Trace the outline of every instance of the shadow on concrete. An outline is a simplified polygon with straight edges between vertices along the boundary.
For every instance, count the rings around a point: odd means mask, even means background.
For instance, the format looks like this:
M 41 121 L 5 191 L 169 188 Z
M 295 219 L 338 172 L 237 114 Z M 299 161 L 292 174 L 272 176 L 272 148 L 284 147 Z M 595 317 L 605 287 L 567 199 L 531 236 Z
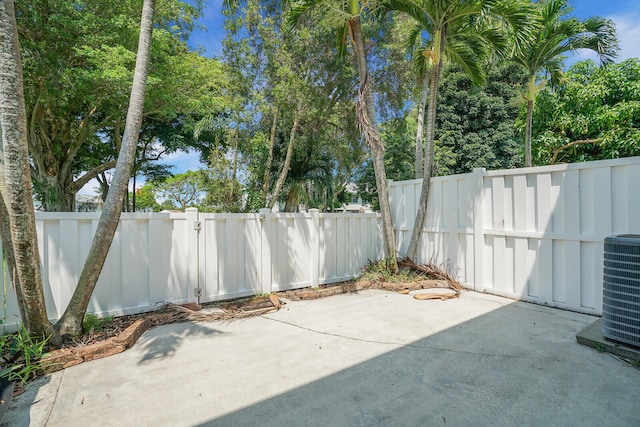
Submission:
M 166 325 L 161 328 L 154 328 L 148 331 L 137 343 L 143 350 L 143 355 L 138 363 L 143 364 L 157 358 L 161 358 L 172 357 L 178 350 L 185 339 L 210 336 L 216 334 L 221 334 L 222 332 L 195 322 L 189 322 L 187 327 L 185 328 L 184 324 L 180 324 Z
M 32 425 L 44 425 L 47 419 L 31 419 L 30 408 L 39 404 L 48 405 L 45 401 L 49 396 L 39 396 L 39 390 L 49 384 L 51 380 L 51 376 L 46 376 L 37 379 L 31 382 L 22 394 L 13 398 L 7 412 L 0 423 L 0 427 L 26 427 Z M 47 416 L 48 414 L 37 412 L 43 416 Z
M 350 334 L 348 328 L 338 334 L 316 331 L 320 334 L 368 343 L 372 345 L 388 344 L 392 350 L 343 370 L 268 398 L 198 425 L 203 426 L 281 426 L 285 425 L 324 426 L 469 426 L 563 425 L 570 426 L 640 426 L 640 371 L 608 356 L 575 343 L 575 336 L 592 317 L 520 303 L 513 303 L 406 345 L 400 345 L 380 339 L 374 328 L 370 339 Z M 314 370 L 314 361 L 322 360 L 321 346 L 300 361 L 309 370 Z M 292 374 L 280 370 L 279 374 L 283 379 Z M 251 391 L 252 384 L 237 384 Z M 416 323 L 413 327 L 424 328 L 428 325 Z

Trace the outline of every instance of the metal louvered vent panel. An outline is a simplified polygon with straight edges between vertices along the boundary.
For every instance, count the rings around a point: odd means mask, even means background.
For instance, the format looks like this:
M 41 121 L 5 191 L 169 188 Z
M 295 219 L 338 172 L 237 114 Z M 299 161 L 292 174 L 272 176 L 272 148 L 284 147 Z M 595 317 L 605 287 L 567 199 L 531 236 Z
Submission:
M 605 238 L 604 251 L 603 311 L 602 318 L 602 334 L 607 338 L 640 347 L 640 235 L 625 234 Z

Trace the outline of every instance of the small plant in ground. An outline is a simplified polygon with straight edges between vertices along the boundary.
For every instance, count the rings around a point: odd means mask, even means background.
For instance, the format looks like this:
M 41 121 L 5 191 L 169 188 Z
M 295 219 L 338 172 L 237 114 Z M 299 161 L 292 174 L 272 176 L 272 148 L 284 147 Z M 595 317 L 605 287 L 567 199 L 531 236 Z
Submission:
M 368 262 L 363 268 L 363 278 L 370 280 L 378 280 L 384 282 L 390 282 L 397 283 L 410 280 L 410 274 L 407 270 L 402 270 L 395 274 L 393 273 L 394 263 L 392 259 L 388 258 L 375 261 L 368 260 Z
M 12 381 L 19 381 L 25 384 L 31 379 L 35 377 L 41 369 L 40 360 L 45 353 L 45 351 L 49 337 L 33 337 L 23 324 L 21 328 L 17 333 L 5 335 L 0 338 L 0 349 L 2 357 L 0 371 L 0 376 Z
M 93 330 L 94 332 L 103 331 L 106 325 L 110 323 L 114 320 L 113 316 L 108 316 L 103 318 L 99 318 L 99 317 L 92 313 L 86 313 L 83 322 L 83 329 L 85 332 L 89 332 Z
M 593 346 L 598 352 L 605 352 L 605 348 L 603 344 L 601 343 L 595 342 L 594 341 Z

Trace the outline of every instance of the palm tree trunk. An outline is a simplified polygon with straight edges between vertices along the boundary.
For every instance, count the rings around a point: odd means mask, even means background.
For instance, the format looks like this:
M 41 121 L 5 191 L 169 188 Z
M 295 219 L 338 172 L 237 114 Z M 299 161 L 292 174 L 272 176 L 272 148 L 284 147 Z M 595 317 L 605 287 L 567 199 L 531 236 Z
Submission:
M 298 212 L 299 208 L 299 192 L 297 186 L 291 186 L 287 198 L 284 209 L 284 212 Z
M 140 33 L 136 63 L 122 146 L 119 153 L 114 177 L 87 257 L 76 288 L 67 308 L 56 326 L 61 335 L 79 335 L 82 331 L 82 321 L 92 294 L 102 269 L 117 227 L 119 222 L 123 201 L 123 197 L 128 190 L 128 183 L 135 158 L 137 143 L 142 120 L 146 83 L 149 67 L 149 61 L 152 37 L 155 0 L 144 0 L 142 11 Z
M 22 292 L 17 291 L 20 289 L 19 279 L 16 273 L 17 269 L 13 247 L 9 218 L 9 214 L 2 195 L 0 195 L 0 239 L 2 242 L 2 247 L 5 257 L 7 271 L 9 272 L 12 283 L 12 285 L 16 291 L 16 295 L 21 319 L 26 319 L 27 307 Z M 0 167 L 0 187 L 4 188 L 4 181 L 3 177 L 4 173 Z M 0 276 L 4 273 L 2 268 L 0 266 Z M 2 157 L 0 152 L 0 158 Z M 2 261 L 0 258 L 0 264 Z
M 528 85 L 527 108 L 526 124 L 525 133 L 525 167 L 532 167 L 532 132 L 533 110 L 533 102 L 535 91 L 535 75 L 530 75 Z
M 383 226 L 383 232 L 386 254 L 391 263 L 392 269 L 395 273 L 398 269 L 396 255 L 395 239 L 393 229 L 384 160 L 384 148 L 377 124 L 377 118 L 372 89 L 369 80 L 367 61 L 359 16 L 355 16 L 349 22 L 358 65 L 360 80 L 360 90 L 363 94 L 363 100 L 365 104 L 368 123 L 368 129 L 364 133 L 371 150 L 379 202 Z
M 437 103 L 438 87 L 443 63 L 442 56 L 444 52 L 445 42 L 444 38 L 441 34 L 441 39 L 439 45 L 439 54 L 435 65 L 435 69 L 431 77 L 431 83 L 427 115 L 426 134 L 426 144 L 424 166 L 423 180 L 421 188 L 421 194 L 415 221 L 408 249 L 407 256 L 412 259 L 416 259 L 418 247 L 427 213 L 428 201 L 432 171 L 434 147 L 435 129 L 435 123 Z
M 9 220 L 15 262 L 18 290 L 23 299 L 24 318 L 22 320 L 32 334 L 51 336 L 52 344 L 60 344 L 60 340 L 48 319 L 43 292 L 39 253 L 36 232 L 27 138 L 27 123 L 18 37 L 13 0 L 0 2 L 0 127 L 2 131 L 2 161 L 5 185 L 2 191 Z
M 294 114 L 294 121 L 291 130 L 284 163 L 279 177 L 276 183 L 274 191 L 270 202 L 267 207 L 272 210 L 275 204 L 286 179 L 290 165 L 293 152 L 294 142 L 297 129 L 299 125 L 299 117 L 301 113 L 301 106 L 299 105 L 296 110 Z
M 423 154 L 426 148 L 423 146 L 424 126 L 424 122 L 425 108 L 429 91 L 429 80 L 430 74 L 428 70 L 425 70 L 422 85 L 420 101 L 418 112 L 418 117 L 416 137 L 416 146 L 415 169 L 415 175 L 416 179 L 422 178 L 424 171 L 424 165 Z
M 264 202 L 265 208 L 268 204 L 267 195 L 269 185 L 270 171 L 273 160 L 273 151 L 275 143 L 275 138 L 276 134 L 279 111 L 279 107 L 275 105 L 272 125 L 270 133 L 269 144 L 269 151 L 267 161 L 265 166 L 265 170 L 262 189 L 261 193 L 261 197 Z

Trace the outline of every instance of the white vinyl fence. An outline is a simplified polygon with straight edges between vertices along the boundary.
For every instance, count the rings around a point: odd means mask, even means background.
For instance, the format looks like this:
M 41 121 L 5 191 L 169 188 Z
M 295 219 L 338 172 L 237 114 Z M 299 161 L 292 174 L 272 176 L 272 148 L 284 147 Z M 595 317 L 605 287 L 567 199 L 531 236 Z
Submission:
M 426 261 L 433 257 L 440 263 L 448 264 L 463 283 L 473 289 L 547 305 L 592 314 L 602 314 L 603 238 L 613 234 L 640 233 L 640 157 L 629 158 L 583 163 L 498 171 L 475 170 L 469 174 L 433 178 L 429 199 L 428 216 L 422 235 L 419 260 Z M 422 180 L 391 182 L 390 191 L 392 212 L 399 251 L 406 251 L 414 222 Z
M 378 214 L 324 214 L 316 212 L 296 214 L 206 214 L 188 208 L 186 213 L 123 213 L 111 248 L 87 311 L 101 316 L 136 313 L 151 310 L 159 303 L 197 301 L 205 302 L 342 281 L 359 276 L 368 260 L 383 257 L 383 247 Z M 36 213 L 36 222 L 47 309 L 52 320 L 60 317 L 74 290 L 99 219 L 99 213 Z M 6 296 L 2 315 L 6 328 L 11 329 L 20 321 L 14 293 L 6 271 L 2 276 Z
M 556 307 L 593 314 L 602 314 L 603 240 L 611 234 L 640 233 L 640 157 L 585 163 L 499 171 L 479 169 L 469 174 L 433 178 L 427 217 L 419 251 L 419 261 L 435 260 L 446 265 L 470 288 Z M 186 213 L 124 213 L 88 310 L 99 315 L 114 315 L 146 311 L 163 302 L 211 301 L 342 281 L 361 275 L 361 266 L 384 255 L 378 214 L 323 214 L 316 212 L 301 214 L 204 214 L 189 208 Z M 97 213 L 36 213 L 36 219 L 47 308 L 52 321 L 62 314 L 77 282 L 99 218 Z M 421 180 L 391 182 L 390 193 L 393 217 L 399 252 L 406 252 L 420 194 Z M 2 268 L 0 279 L 6 295 L 1 314 L 7 328 L 14 328 L 19 321 L 17 306 L 7 272 Z

